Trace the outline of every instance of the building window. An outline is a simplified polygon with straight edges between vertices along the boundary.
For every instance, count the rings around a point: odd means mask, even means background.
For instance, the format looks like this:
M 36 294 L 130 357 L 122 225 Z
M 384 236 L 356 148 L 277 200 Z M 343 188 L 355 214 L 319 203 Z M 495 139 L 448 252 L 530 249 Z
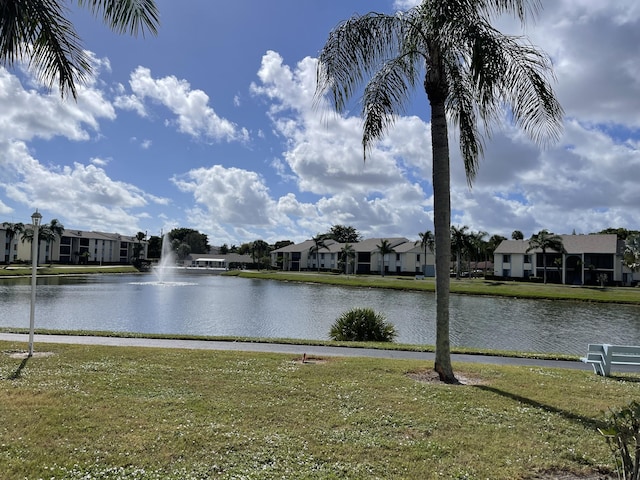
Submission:
M 503 255 L 503 263 L 511 263 L 511 259 L 510 257 L 512 256 L 508 255 Z
M 416 257 L 416 261 L 419 262 L 420 262 L 420 254 L 417 254 Z
M 396 256 L 396 261 L 400 261 L 400 254 L 397 253 Z
M 531 256 L 529 254 L 525 254 L 524 257 L 524 263 L 527 264 L 531 263 Z

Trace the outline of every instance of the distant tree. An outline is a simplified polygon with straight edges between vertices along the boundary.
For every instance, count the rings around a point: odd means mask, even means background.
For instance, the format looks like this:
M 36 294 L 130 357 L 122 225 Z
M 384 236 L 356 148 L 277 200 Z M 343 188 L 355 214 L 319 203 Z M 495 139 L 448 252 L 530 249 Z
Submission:
M 225 243 L 221 245 L 219 249 L 219 253 L 222 255 L 225 255 L 229 253 L 229 248 L 227 244 Z
M 136 268 L 140 267 L 140 256 L 144 249 L 144 245 L 142 243 L 146 238 L 146 232 L 138 232 L 135 237 L 136 238 L 136 242 L 133 247 L 133 264 Z
M 523 240 L 524 238 L 523 232 L 519 230 L 514 230 L 511 235 L 511 238 L 514 240 Z
M 148 258 L 158 259 L 161 257 L 162 245 L 162 238 L 159 236 L 150 236 L 148 243 L 148 250 L 147 254 Z
M 362 237 L 358 232 L 353 226 L 337 225 L 333 225 L 330 230 L 326 235 L 327 237 L 332 239 L 339 243 L 356 243 L 360 241 Z
M 469 227 L 467 226 L 457 227 L 452 225 L 450 228 L 451 232 L 451 248 L 455 254 L 456 258 L 456 279 L 460 279 L 461 271 L 462 257 L 470 251 L 471 243 L 468 231 Z
M 382 261 L 382 265 L 381 274 L 384 278 L 385 274 L 385 259 L 387 255 L 395 251 L 387 239 L 382 239 L 380 244 L 376 246 L 381 256 Z
M 293 244 L 295 243 L 289 240 L 281 240 L 276 242 L 275 243 L 273 249 L 276 250 Z
M 2 0 L 0 4 L 0 63 L 10 67 L 15 63 L 24 60 L 40 80 L 51 87 L 57 82 L 62 96 L 69 92 L 76 98 L 77 92 L 77 83 L 85 80 L 92 73 L 91 58 L 82 46 L 80 39 L 69 19 L 65 16 L 68 12 L 68 2 L 59 0 L 37 1 L 33 0 Z M 159 24 L 159 14 L 154 0 L 78 0 L 78 5 L 86 7 L 96 16 L 101 15 L 104 23 L 116 33 L 129 33 L 133 35 L 147 31 L 155 35 Z
M 270 262 L 270 258 L 269 256 L 271 249 L 268 243 L 263 240 L 256 240 L 251 243 L 251 254 L 254 264 L 257 263 L 259 269 L 263 266 L 267 266 Z
M 208 236 L 197 231 L 197 230 L 186 228 L 178 228 L 170 231 L 168 236 L 172 240 L 178 240 L 182 243 L 188 244 L 190 248 L 190 253 L 199 254 L 205 254 L 209 253 L 211 248 L 208 242 Z
M 640 268 L 640 234 L 635 234 L 628 237 L 625 241 L 624 261 L 625 265 L 633 271 L 638 271 Z
M 252 243 L 246 242 L 239 245 L 241 246 L 237 248 L 237 253 L 241 255 L 251 255 L 251 252 L 253 247 Z
M 56 237 L 61 237 L 64 232 L 64 226 L 56 219 L 52 219 L 50 223 L 41 225 L 38 231 L 37 248 L 38 252 L 36 262 L 40 257 L 40 242 L 45 241 L 48 245 L 55 240 Z M 30 244 L 33 240 L 34 231 L 32 226 L 26 226 L 22 234 L 22 242 L 28 241 Z
M 177 240 L 173 245 L 175 245 L 174 251 L 175 251 L 177 259 L 182 261 L 183 260 L 191 253 L 191 248 L 189 244 Z
M 470 232 L 468 237 L 469 247 L 468 249 L 469 269 L 468 268 L 470 277 L 474 270 L 471 265 L 472 259 L 475 263 L 477 268 L 478 262 L 485 260 L 485 271 L 486 269 L 486 262 L 488 246 L 488 242 L 483 239 L 489 234 L 482 231 Z
M 640 231 L 636 230 L 630 230 L 623 228 L 607 228 L 597 233 L 600 234 L 616 234 L 619 240 L 626 240 L 628 237 L 633 236 L 640 234 Z
M 309 251 L 310 254 L 315 254 L 316 259 L 317 271 L 320 272 L 319 250 L 324 249 L 328 249 L 327 244 L 326 246 L 326 241 L 330 239 L 326 234 L 319 234 L 311 238 L 314 244 Z
M 435 245 L 435 238 L 431 230 L 427 230 L 427 231 L 419 233 L 419 240 L 414 243 L 415 245 L 420 244 L 422 248 L 424 253 L 423 260 L 423 275 L 426 271 L 427 250 L 433 252 Z
M 12 251 L 11 251 L 13 239 L 24 232 L 25 227 L 23 223 L 17 223 L 3 222 L 2 226 L 5 230 L 6 242 L 8 246 L 8 253 L 5 259 L 6 264 L 8 267 L 11 263 L 11 257 Z
M 239 253 L 239 247 L 237 245 L 233 244 L 229 247 L 229 253 Z
M 506 237 L 502 236 L 498 234 L 493 234 L 489 239 L 487 243 L 487 252 L 490 257 L 492 257 L 495 251 L 502 241 L 506 240 Z
M 345 274 L 350 273 L 348 268 L 350 264 L 352 265 L 354 261 L 356 254 L 354 247 L 350 243 L 346 243 L 341 250 L 341 262 L 343 265 Z
M 546 256 L 547 250 L 553 250 L 562 253 L 565 251 L 561 237 L 549 232 L 545 229 L 544 229 L 533 235 L 529 241 L 529 246 L 526 251 L 527 252 L 538 249 L 542 250 L 543 262 L 543 282 L 547 284 L 547 269 Z

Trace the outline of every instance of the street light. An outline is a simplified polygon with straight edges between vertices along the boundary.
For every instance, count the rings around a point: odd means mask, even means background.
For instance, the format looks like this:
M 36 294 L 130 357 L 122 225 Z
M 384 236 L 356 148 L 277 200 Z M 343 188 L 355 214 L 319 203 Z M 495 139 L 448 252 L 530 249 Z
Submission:
M 34 320 L 36 295 L 36 286 L 38 257 L 38 231 L 42 216 L 37 210 L 31 216 L 33 227 L 32 250 L 32 264 L 31 287 L 30 323 L 29 340 L 29 349 L 28 356 L 32 358 L 33 354 Z

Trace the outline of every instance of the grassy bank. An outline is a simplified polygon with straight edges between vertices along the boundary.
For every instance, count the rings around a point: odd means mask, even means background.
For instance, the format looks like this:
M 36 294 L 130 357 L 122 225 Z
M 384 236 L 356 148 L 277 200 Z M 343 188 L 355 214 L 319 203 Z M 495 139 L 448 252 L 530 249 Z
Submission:
M 37 275 L 73 275 L 96 274 L 119 273 L 140 273 L 137 269 L 130 265 L 104 266 L 93 266 L 95 265 L 84 266 L 80 265 L 70 266 L 50 265 L 52 266 L 39 266 L 37 270 Z M 0 277 L 31 276 L 31 266 L 22 266 L 12 265 L 8 267 L 0 268 Z
M 640 305 L 640 288 L 620 287 L 571 286 L 554 284 L 543 284 L 527 282 L 512 282 L 492 281 L 481 279 L 451 279 L 451 292 L 460 294 L 501 296 L 519 298 L 603 302 Z M 407 277 L 364 275 L 345 275 L 309 272 L 233 271 L 226 274 L 250 278 L 272 279 L 286 281 L 308 282 L 357 287 L 426 291 L 435 292 L 435 281 L 432 277 L 417 281 L 414 277 Z
M 5 479 L 101 479 L 317 478 L 527 479 L 546 472 L 570 472 L 582 474 L 613 468 L 608 450 L 596 430 L 606 408 L 621 406 L 640 394 L 637 377 L 604 378 L 582 371 L 462 364 L 453 365 L 459 376 L 467 379 L 469 385 L 451 386 L 423 381 L 432 366 L 416 361 L 345 358 L 312 359 L 304 364 L 291 355 L 62 345 L 46 345 L 52 356 L 20 360 L 6 354 L 25 345 L 0 342 L 0 378 L 4 388 L 0 389 L 0 469 Z

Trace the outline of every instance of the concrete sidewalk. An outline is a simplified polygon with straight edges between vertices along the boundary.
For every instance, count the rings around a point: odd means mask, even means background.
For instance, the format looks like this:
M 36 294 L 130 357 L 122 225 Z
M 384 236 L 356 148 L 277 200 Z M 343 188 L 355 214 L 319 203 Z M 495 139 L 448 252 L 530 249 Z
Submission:
M 208 350 L 257 352 L 267 352 L 297 355 L 301 358 L 303 354 L 316 357 L 331 356 L 386 358 L 393 359 L 408 359 L 434 361 L 434 354 L 430 352 L 417 352 L 347 347 L 317 346 L 270 343 L 262 343 L 223 341 L 137 338 L 61 335 L 47 335 L 35 334 L 34 339 L 34 346 L 36 351 L 45 349 L 41 344 L 67 344 L 136 347 L 187 349 Z M 532 366 L 550 368 L 561 368 L 587 370 L 592 370 L 591 366 L 578 361 L 566 361 L 544 360 L 497 356 L 464 354 L 452 354 L 452 362 L 482 363 L 500 365 Z M 4 341 L 28 343 L 28 334 L 16 334 L 0 333 L 0 340 Z

